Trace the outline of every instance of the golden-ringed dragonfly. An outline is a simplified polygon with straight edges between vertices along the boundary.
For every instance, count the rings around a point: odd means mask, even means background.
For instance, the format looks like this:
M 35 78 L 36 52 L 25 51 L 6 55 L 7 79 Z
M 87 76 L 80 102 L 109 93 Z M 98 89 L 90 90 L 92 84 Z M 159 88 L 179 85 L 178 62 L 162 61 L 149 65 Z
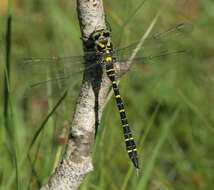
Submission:
M 120 115 L 120 117 L 122 124 L 126 149 L 130 158 L 132 161 L 138 173 L 139 166 L 138 162 L 136 145 L 129 126 L 125 110 L 120 94 L 119 89 L 116 82 L 115 73 L 114 63 L 116 60 L 113 56 L 113 47 L 110 36 L 111 36 L 111 32 L 109 30 L 105 29 L 98 29 L 92 34 L 92 38 L 94 41 L 95 46 L 95 50 L 96 52 L 104 55 L 102 60 L 101 62 L 105 67 L 107 75 L 111 82 L 115 97 L 117 105 Z
M 138 174 L 139 165 L 138 162 L 136 145 L 129 126 L 125 110 L 116 80 L 115 64 L 121 64 L 119 69 L 123 68 L 122 64 L 126 63 L 129 59 L 132 52 L 136 47 L 139 41 L 133 43 L 125 47 L 117 49 L 114 49 L 111 39 L 111 31 L 107 29 L 97 28 L 91 35 L 90 39 L 93 43 L 93 47 L 83 56 L 56 57 L 38 58 L 27 58 L 22 60 L 21 63 L 22 72 L 26 71 L 26 75 L 30 75 L 30 81 L 29 89 L 36 87 L 44 87 L 50 83 L 55 84 L 60 81 L 64 84 L 60 86 L 68 89 L 68 84 L 65 83 L 73 77 L 75 73 L 79 73 L 85 70 L 93 70 L 97 65 L 101 65 L 104 69 L 108 77 L 111 82 L 120 116 L 123 129 L 125 143 L 128 154 Z M 192 31 L 193 28 L 191 24 L 184 23 L 186 24 L 180 24 L 162 32 L 157 33 L 146 39 L 144 45 L 134 59 L 135 62 L 142 63 L 146 63 L 157 58 L 162 58 L 167 56 L 183 54 L 187 52 L 183 49 L 179 50 L 169 51 L 168 49 L 170 42 L 170 38 L 177 40 L 177 36 L 181 36 Z M 93 64 L 83 66 L 85 56 L 92 56 L 99 57 L 98 61 Z M 45 72 L 50 70 L 50 77 L 47 78 L 47 72 Z M 145 54 L 147 47 L 149 47 L 148 54 Z M 153 53 L 153 48 L 159 52 L 157 53 Z

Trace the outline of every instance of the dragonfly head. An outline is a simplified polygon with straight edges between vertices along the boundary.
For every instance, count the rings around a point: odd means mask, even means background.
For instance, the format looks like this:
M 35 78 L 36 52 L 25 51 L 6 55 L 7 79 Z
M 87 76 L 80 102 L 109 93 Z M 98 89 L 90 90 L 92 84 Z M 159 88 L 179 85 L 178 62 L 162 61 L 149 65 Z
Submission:
M 107 47 L 111 48 L 112 44 L 111 43 L 111 32 L 109 30 L 105 29 L 98 29 L 97 31 L 96 29 L 92 35 L 92 40 L 93 40 L 95 44 L 95 48 L 99 51 L 101 51 L 105 49 L 107 48 L 105 47 Z

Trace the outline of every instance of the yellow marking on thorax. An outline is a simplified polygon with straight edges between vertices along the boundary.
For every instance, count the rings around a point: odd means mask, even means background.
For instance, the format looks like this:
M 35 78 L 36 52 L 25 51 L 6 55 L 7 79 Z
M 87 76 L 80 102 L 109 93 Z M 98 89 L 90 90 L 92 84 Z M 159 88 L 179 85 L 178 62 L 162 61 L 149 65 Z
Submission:
M 113 81 L 112 84 L 116 84 L 116 81 Z
M 107 43 L 107 46 L 111 46 L 111 44 L 109 40 Z
M 113 67 L 112 69 L 106 70 L 106 72 L 115 71 L 115 69 Z M 113 84 L 113 83 L 112 82 L 112 84 Z
M 113 61 L 112 60 L 112 58 L 110 57 L 106 57 L 106 61 L 109 62 Z
M 117 95 L 116 98 L 120 98 L 120 95 Z
M 102 48 L 106 47 L 105 46 L 105 45 L 101 43 L 97 44 Z
M 110 52 L 107 48 L 106 50 L 106 54 L 109 54 Z

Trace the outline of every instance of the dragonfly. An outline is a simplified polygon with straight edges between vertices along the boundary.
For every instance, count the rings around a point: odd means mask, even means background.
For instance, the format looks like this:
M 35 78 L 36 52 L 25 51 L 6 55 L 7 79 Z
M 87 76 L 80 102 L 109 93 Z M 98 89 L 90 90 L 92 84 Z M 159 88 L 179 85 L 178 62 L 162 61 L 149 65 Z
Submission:
M 111 38 L 111 31 L 107 29 L 101 28 L 97 28 L 91 35 L 91 39 L 93 42 L 93 48 L 94 50 L 86 52 L 84 56 L 55 57 L 43 58 L 27 58 L 21 61 L 23 70 L 29 70 L 32 76 L 36 76 L 36 79 L 40 79 L 39 81 L 32 83 L 29 87 L 30 89 L 43 86 L 49 83 L 57 83 L 60 81 L 65 81 L 73 77 L 74 73 L 79 73 L 83 71 L 93 71 L 98 65 L 102 65 L 106 73 L 112 84 L 112 88 L 114 92 L 115 98 L 117 105 L 123 130 L 125 144 L 127 152 L 138 174 L 139 165 L 138 161 L 136 144 L 135 142 L 129 125 L 124 106 L 119 90 L 116 80 L 116 72 L 115 65 L 116 63 L 120 64 L 120 69 L 123 69 L 123 65 L 129 60 L 131 53 L 138 43 L 139 42 L 135 42 L 125 47 L 116 49 L 113 48 L 113 44 Z M 161 50 L 159 54 L 144 55 L 145 50 L 144 46 L 141 48 L 142 52 L 141 51 L 135 56 L 134 60 L 135 62 L 144 63 L 151 60 L 168 56 L 182 54 L 186 52 L 185 50 L 179 50 L 169 51 L 166 46 L 169 45 L 168 40 L 170 36 L 175 38 L 179 35 L 185 34 L 192 30 L 192 25 L 184 23 L 186 24 L 180 24 L 162 32 L 157 33 L 146 39 L 145 43 L 145 47 L 155 42 L 157 50 Z M 95 57 L 97 61 L 95 63 L 88 65 L 86 63 L 84 68 L 82 63 L 83 63 L 86 57 Z M 47 71 L 49 71 L 50 78 L 47 78 Z M 41 80 L 42 77 L 45 80 Z
M 79 74 L 85 71 L 93 70 L 98 64 L 96 63 L 89 65 L 82 64 L 85 62 L 85 57 L 89 56 L 101 56 L 101 52 L 92 51 L 88 51 L 83 55 L 67 56 L 59 57 L 61 56 L 45 57 L 33 57 L 25 58 L 19 62 L 18 61 L 18 66 L 24 74 L 29 75 L 26 82 L 27 84 L 27 91 L 29 92 L 33 89 L 37 88 L 42 89 L 46 89 L 49 84 L 54 85 L 53 92 L 64 89 L 68 88 L 72 79 Z M 133 60 L 133 62 L 141 64 L 148 64 L 153 62 L 157 59 L 163 59 L 171 56 L 182 55 L 188 53 L 186 50 L 182 49 L 169 51 L 175 40 L 180 37 L 185 36 L 193 30 L 193 25 L 188 23 L 182 23 L 166 30 L 161 32 L 156 33 L 146 39 L 143 45 Z M 120 48 L 116 48 L 111 52 L 111 56 L 116 57 L 117 61 L 115 64 L 117 73 L 122 73 L 127 71 L 126 65 L 133 51 L 136 47 L 140 41 L 134 41 L 130 45 Z M 59 85 L 59 83 L 63 83 L 63 85 Z

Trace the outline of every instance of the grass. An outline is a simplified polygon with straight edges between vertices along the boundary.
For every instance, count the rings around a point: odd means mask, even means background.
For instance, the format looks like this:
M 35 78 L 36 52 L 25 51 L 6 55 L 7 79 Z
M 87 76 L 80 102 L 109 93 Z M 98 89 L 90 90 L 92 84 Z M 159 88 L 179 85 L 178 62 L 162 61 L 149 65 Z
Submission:
M 135 175 L 135 171 L 125 151 L 119 117 L 113 97 L 106 107 L 98 132 L 93 153 L 93 163 L 95 170 L 89 174 L 79 189 L 109 189 L 114 190 L 145 189 L 149 190 L 158 189 L 212 189 L 214 180 L 213 173 L 214 166 L 213 157 L 213 149 L 214 143 L 212 139 L 214 131 L 213 123 L 214 119 L 213 104 L 214 104 L 213 61 L 214 40 L 212 36 L 213 28 L 213 1 L 191 0 L 170 3 L 165 8 L 153 30 L 152 33 L 164 30 L 179 23 L 188 22 L 193 23 L 194 29 L 192 33 L 179 36 L 174 35 L 166 39 L 168 48 L 175 49 L 181 47 L 189 50 L 190 54 L 182 56 L 172 56 L 168 58 L 155 60 L 151 64 L 145 65 L 139 63 L 134 65 L 131 71 L 122 77 L 119 87 L 123 98 L 131 128 L 135 137 L 139 152 L 140 168 L 140 174 L 138 179 Z M 13 9 L 4 8 L 6 0 L 4 0 L 0 9 L 0 63 L 0 80 L 5 82 L 1 83 L 0 100 L 0 150 L 1 154 L 0 161 L 0 189 L 9 190 L 26 189 L 39 189 L 40 185 L 45 184 L 54 169 L 54 163 L 59 160 L 64 149 L 64 130 L 68 132 L 71 119 L 81 82 L 81 75 L 77 75 L 70 80 L 71 84 L 67 96 L 47 121 L 48 115 L 63 95 L 63 92 L 53 91 L 56 95 L 50 98 L 46 95 L 52 87 L 39 89 L 35 88 L 26 95 L 28 81 L 38 80 L 40 76 L 45 76 L 44 72 L 36 73 L 29 73 L 30 69 L 24 72 L 18 63 L 25 57 L 43 57 L 73 55 L 83 54 L 75 2 L 54 1 L 17 1 L 12 4 Z M 139 40 L 162 5 L 160 1 L 114 1 L 106 0 L 104 4 L 108 21 L 111 25 L 113 34 L 113 41 L 116 46 L 124 46 L 134 41 Z M 142 50 L 146 53 L 159 51 L 156 45 L 149 45 Z M 11 33 L 7 30 L 8 20 L 12 16 Z M 4 40 L 7 35 L 11 40 L 11 44 L 7 39 L 6 44 L 11 46 L 9 51 Z M 4 96 L 4 89 L 9 84 L 8 95 Z M 10 63 L 10 75 L 7 74 L 6 69 Z M 5 116 L 4 104 L 8 110 Z M 4 124 L 7 119 L 9 124 Z

